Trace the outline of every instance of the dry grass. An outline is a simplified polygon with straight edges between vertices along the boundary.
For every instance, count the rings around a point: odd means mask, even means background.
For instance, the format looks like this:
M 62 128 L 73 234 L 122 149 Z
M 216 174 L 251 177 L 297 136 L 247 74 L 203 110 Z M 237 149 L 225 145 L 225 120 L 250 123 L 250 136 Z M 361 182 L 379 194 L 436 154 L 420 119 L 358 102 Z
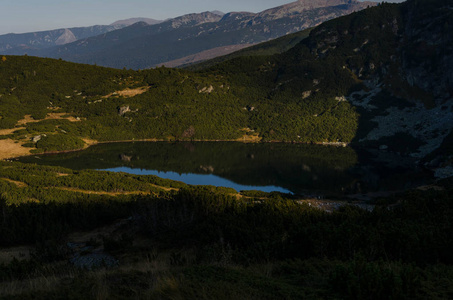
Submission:
M 18 181 L 13 180 L 6 178 L 0 178 L 0 180 L 4 180 L 11 183 L 15 184 L 18 188 L 23 188 L 29 186 L 26 183 Z
M 71 174 L 61 173 L 57 173 L 57 177 L 63 177 L 68 176 Z
M 143 86 L 145 87 L 134 88 L 136 89 L 130 89 L 128 88 L 124 90 L 118 91 L 115 92 L 102 97 L 104 99 L 111 98 L 109 97 L 115 96 L 119 96 L 127 98 L 134 97 L 134 96 L 142 94 L 146 92 L 151 88 L 147 86 Z
M 253 130 L 249 128 L 244 128 L 240 130 L 243 131 L 245 133 L 242 137 L 237 139 L 236 141 L 248 143 L 256 143 L 261 141 L 262 139 L 262 138 L 258 136 L 260 135 Z
M 85 190 L 76 188 L 66 187 L 54 187 L 57 189 L 73 192 L 83 193 L 85 194 L 106 195 L 110 196 L 129 195 L 149 195 L 153 194 L 152 192 L 148 191 L 123 191 L 115 192 L 97 191 Z M 166 187 L 150 184 L 150 186 L 167 191 L 176 191 L 180 189 Z M 61 176 L 67 176 L 70 174 L 64 174 L 62 175 L 58 175 Z
M 64 190 L 66 191 L 82 193 L 86 194 L 103 195 L 115 196 L 122 195 L 147 195 L 152 194 L 148 191 L 149 192 L 141 191 L 129 191 L 115 192 L 95 191 L 86 190 L 68 187 L 56 187 L 56 189 Z
M 22 147 L 22 143 L 14 141 L 15 140 L 10 139 L 6 139 L 4 140 L 0 140 L 0 159 L 7 159 L 21 156 L 30 155 L 31 148 L 28 148 Z
M 0 136 L 3 135 L 7 135 L 11 134 L 16 131 L 19 130 L 27 129 L 24 127 L 14 127 L 16 128 L 4 129 L 0 129 Z
M 82 120 L 78 119 L 77 119 L 71 116 L 67 116 L 67 113 L 48 113 L 45 119 L 43 120 L 48 120 L 52 119 L 63 120 L 65 119 L 70 121 L 71 122 L 78 122 Z M 25 115 L 23 119 L 18 121 L 16 126 L 19 125 L 19 126 L 28 124 L 29 123 L 33 123 L 43 121 L 41 120 L 36 120 L 31 117 L 31 115 Z M 18 128 L 14 129 L 17 130 Z
M 6 139 L 4 140 L 0 140 L 0 160 L 2 160 L 21 156 L 30 155 L 31 148 L 22 147 L 23 142 L 15 141 L 11 139 Z M 26 128 L 22 126 L 29 123 L 33 123 L 38 122 L 43 120 L 36 120 L 31 117 L 31 115 L 25 115 L 24 118 L 18 121 L 15 128 L 5 129 L 0 129 L 0 135 L 7 135 L 11 134 L 16 131 L 24 129 Z M 71 122 L 77 122 L 81 120 L 79 120 L 71 116 L 69 116 L 65 113 L 48 113 L 45 120 L 52 119 L 68 120 Z
M 98 141 L 86 138 L 82 138 L 82 139 L 85 143 L 87 148 L 88 147 L 92 145 L 94 145 L 98 143 Z

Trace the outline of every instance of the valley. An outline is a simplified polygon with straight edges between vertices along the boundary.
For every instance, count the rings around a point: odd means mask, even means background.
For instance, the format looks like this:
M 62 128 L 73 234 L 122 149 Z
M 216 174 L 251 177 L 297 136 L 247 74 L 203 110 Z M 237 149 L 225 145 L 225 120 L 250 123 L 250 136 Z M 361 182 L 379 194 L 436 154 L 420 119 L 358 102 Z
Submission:
M 196 13 L 151 24 L 141 22 L 119 29 L 54 48 L 56 59 L 0 52 L 0 299 L 452 299 L 453 149 L 453 37 L 449 29 L 453 13 L 448 0 L 409 0 L 400 4 L 381 3 L 368 6 L 366 2 L 334 0 L 299 1 L 257 13 Z M 212 60 L 194 62 L 199 52 L 234 45 L 254 45 Z M 182 63 L 183 68 L 151 67 L 165 62 Z M 96 66 L 65 61 L 74 55 L 75 61 L 93 64 L 92 50 L 97 51 Z M 166 38 L 173 41 L 158 50 L 153 43 Z M 141 40 L 144 32 L 155 38 L 152 43 Z M 174 54 L 170 48 L 187 49 L 187 53 Z M 230 40 L 217 45 L 219 34 Z M 182 32 L 186 38 L 175 42 Z M 219 25 L 228 22 L 229 30 Z

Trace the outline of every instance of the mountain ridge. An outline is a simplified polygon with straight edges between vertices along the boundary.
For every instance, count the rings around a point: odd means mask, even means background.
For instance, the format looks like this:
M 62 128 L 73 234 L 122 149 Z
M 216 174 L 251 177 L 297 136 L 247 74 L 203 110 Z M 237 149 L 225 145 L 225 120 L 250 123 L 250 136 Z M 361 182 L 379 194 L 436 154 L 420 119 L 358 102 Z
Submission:
M 0 35 L 0 53 L 5 54 L 18 55 L 22 55 L 29 51 L 43 49 L 58 45 L 61 45 L 73 42 L 77 40 L 105 33 L 111 31 L 123 28 L 126 26 L 124 25 L 93 25 L 95 26 L 83 27 L 63 28 L 59 29 L 35 32 L 17 34 L 13 33 L 2 35 Z
M 114 22 L 110 24 L 110 26 L 121 25 L 129 26 L 135 23 L 140 22 L 144 22 L 150 25 L 153 25 L 158 24 L 164 21 L 165 20 L 158 20 L 150 18 L 140 17 L 135 17 L 137 18 L 132 18 L 120 20 Z
M 223 15 L 218 13 L 206 12 L 195 14 L 190 14 L 167 20 L 159 24 L 144 26 L 139 29 L 133 30 L 127 27 L 100 35 L 80 40 L 61 46 L 35 51 L 28 51 L 28 55 L 57 58 L 75 62 L 101 65 L 106 67 L 141 69 L 150 68 L 169 61 L 173 61 L 212 49 L 244 44 L 254 44 L 276 38 L 287 34 L 318 25 L 327 20 L 363 9 L 376 3 L 364 3 L 355 1 L 333 0 L 319 0 L 317 6 L 312 9 L 308 9 L 304 2 L 300 1 L 277 7 L 257 14 L 248 12 L 231 12 Z

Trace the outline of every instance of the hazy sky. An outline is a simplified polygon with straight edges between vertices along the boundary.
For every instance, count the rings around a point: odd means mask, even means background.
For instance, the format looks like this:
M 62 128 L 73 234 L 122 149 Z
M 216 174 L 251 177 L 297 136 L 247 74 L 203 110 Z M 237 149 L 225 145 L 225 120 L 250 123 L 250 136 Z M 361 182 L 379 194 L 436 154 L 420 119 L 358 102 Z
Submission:
M 164 19 L 178 16 L 189 13 L 206 11 L 219 10 L 224 12 L 239 11 L 247 11 L 256 12 L 295 1 L 293 0 L 1 0 L 0 19 L 0 34 L 30 32 L 61 28 L 96 25 L 105 25 L 121 19 L 136 17 L 144 17 L 158 19 Z M 387 0 L 387 2 L 401 2 L 404 0 Z

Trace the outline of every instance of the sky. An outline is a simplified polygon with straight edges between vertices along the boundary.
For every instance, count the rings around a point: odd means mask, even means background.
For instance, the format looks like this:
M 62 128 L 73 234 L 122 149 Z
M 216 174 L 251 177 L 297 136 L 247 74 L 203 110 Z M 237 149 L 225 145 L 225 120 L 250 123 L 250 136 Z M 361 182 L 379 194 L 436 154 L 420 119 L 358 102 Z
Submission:
M 1 0 L 0 19 L 0 34 L 31 32 L 55 29 L 96 25 L 108 25 L 118 20 L 136 17 L 143 17 L 163 20 L 191 13 L 218 10 L 223 12 L 242 11 L 258 12 L 270 8 L 289 3 L 296 0 Z M 386 0 L 386 2 L 401 2 L 404 0 Z

